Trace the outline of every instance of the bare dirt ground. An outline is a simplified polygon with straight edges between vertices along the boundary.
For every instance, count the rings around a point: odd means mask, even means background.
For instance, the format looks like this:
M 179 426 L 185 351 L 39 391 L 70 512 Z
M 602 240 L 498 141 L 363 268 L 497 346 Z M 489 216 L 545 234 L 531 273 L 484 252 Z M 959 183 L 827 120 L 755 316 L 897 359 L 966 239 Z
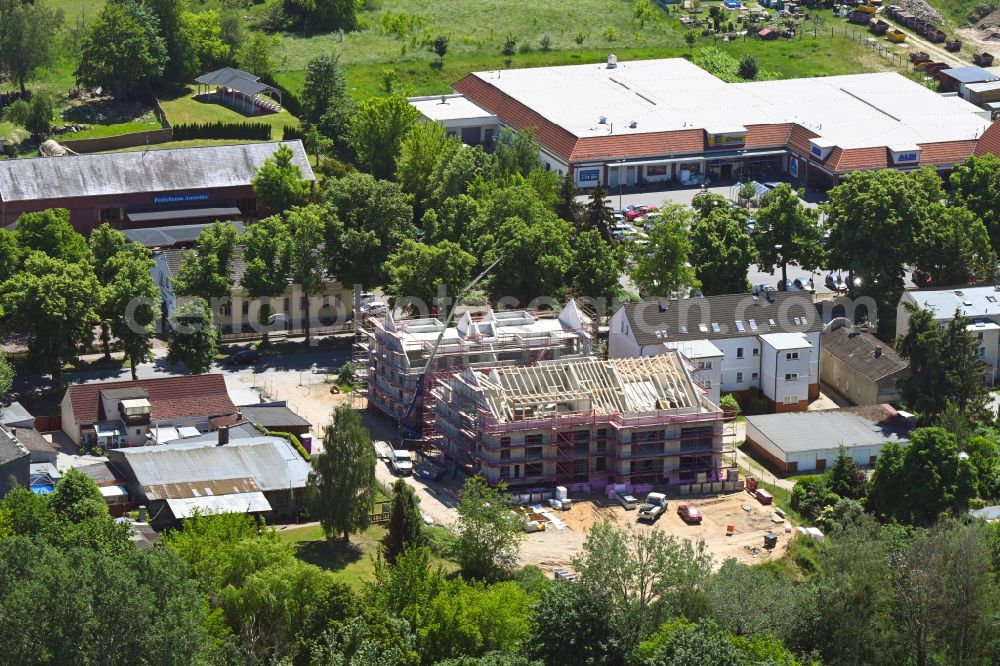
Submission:
M 687 500 L 671 500 L 666 514 L 652 525 L 637 521 L 637 511 L 627 511 L 616 503 L 612 504 L 602 498 L 576 501 L 570 511 L 554 514 L 568 526 L 561 531 L 550 526 L 545 532 L 527 535 L 522 545 L 521 556 L 522 564 L 534 564 L 547 571 L 571 566 L 572 557 L 581 551 L 588 530 L 602 520 L 607 520 L 617 527 L 641 530 L 659 530 L 678 538 L 704 541 L 715 559 L 716 568 L 726 559 L 735 558 L 748 563 L 758 563 L 767 559 L 779 557 L 784 553 L 792 534 L 784 533 L 784 520 L 773 522 L 774 510 L 770 507 L 762 506 L 746 492 Z M 696 505 L 703 515 L 702 525 L 687 525 L 676 513 L 677 505 L 688 502 Z M 764 535 L 772 531 L 778 535 L 778 546 L 769 556 L 763 548 Z M 731 523 L 735 528 L 733 536 L 726 536 L 726 528 Z M 759 551 L 755 557 L 747 548 L 755 546 Z

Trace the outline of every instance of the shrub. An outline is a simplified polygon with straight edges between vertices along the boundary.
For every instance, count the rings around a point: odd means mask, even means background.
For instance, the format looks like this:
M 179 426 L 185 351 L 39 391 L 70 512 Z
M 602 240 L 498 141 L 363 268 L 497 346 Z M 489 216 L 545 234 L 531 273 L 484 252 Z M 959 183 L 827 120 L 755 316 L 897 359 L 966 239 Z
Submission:
M 614 26 L 610 26 L 603 31 L 603 35 L 606 41 L 611 42 L 616 41 L 619 35 L 618 32 Z
M 198 124 L 180 124 L 173 126 L 173 139 L 177 141 L 195 139 L 239 139 L 268 141 L 271 137 L 271 125 L 264 123 L 225 123 L 221 122 Z
M 524 41 L 518 48 L 518 52 L 522 54 L 526 54 L 531 52 L 532 48 L 530 43 Z
M 726 412 L 739 412 L 739 404 L 734 395 L 730 393 L 722 396 L 720 400 L 720 407 Z
M 751 54 L 745 54 L 740 61 L 737 74 L 740 78 L 747 80 L 752 80 L 756 78 L 759 72 L 759 66 L 757 58 Z
M 255 429 L 259 431 L 263 435 L 276 437 L 284 439 L 289 442 L 306 462 L 310 461 L 311 457 L 299 440 L 293 433 L 271 431 L 259 425 L 254 424 Z
M 510 56 L 514 55 L 517 43 L 517 39 L 510 31 L 505 38 L 504 45 L 502 49 L 503 55 Z
M 552 47 L 552 38 L 547 34 L 543 34 L 540 39 L 539 44 L 541 52 L 547 52 L 551 51 Z
M 300 140 L 304 138 L 304 133 L 300 127 L 294 127 L 285 125 L 282 130 L 282 141 Z

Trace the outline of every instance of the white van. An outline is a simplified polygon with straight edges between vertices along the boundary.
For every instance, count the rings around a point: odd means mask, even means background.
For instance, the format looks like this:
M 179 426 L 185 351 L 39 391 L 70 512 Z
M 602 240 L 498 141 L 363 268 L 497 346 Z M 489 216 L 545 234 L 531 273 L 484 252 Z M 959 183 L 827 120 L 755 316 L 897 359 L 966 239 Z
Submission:
M 409 451 L 405 450 L 390 450 L 389 460 L 392 471 L 399 476 L 411 476 L 413 469 L 413 465 L 412 458 Z

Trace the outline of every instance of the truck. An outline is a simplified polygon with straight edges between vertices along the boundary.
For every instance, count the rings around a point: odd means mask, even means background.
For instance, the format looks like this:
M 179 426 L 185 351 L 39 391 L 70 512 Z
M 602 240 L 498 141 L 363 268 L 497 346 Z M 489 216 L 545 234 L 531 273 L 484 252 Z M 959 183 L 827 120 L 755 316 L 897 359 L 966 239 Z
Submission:
M 650 492 L 646 497 L 645 502 L 639 507 L 638 520 L 647 520 L 652 523 L 656 521 L 666 511 L 668 504 L 665 494 L 657 492 Z
M 389 453 L 388 457 L 391 468 L 394 473 L 400 476 L 408 476 L 412 474 L 413 468 L 413 462 L 409 451 L 393 449 Z

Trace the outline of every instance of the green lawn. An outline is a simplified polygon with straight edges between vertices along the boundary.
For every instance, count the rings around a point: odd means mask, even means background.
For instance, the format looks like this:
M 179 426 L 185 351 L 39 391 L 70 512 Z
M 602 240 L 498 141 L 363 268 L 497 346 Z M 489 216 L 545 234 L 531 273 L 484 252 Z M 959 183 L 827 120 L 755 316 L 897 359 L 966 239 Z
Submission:
M 193 96 L 196 92 L 194 86 L 187 86 L 184 90 L 173 95 L 164 95 L 158 99 L 171 124 L 213 123 L 217 122 L 230 123 L 264 123 L 272 126 L 272 139 L 281 139 L 281 131 L 284 126 L 298 126 L 298 119 L 286 110 L 276 113 L 257 115 L 246 115 L 220 104 L 196 100 Z
M 176 141 L 146 146 L 138 146 L 112 151 L 103 151 L 106 152 L 128 152 L 148 150 L 158 150 L 212 146 L 233 145 L 247 143 L 247 140 L 223 140 L 201 139 Z

